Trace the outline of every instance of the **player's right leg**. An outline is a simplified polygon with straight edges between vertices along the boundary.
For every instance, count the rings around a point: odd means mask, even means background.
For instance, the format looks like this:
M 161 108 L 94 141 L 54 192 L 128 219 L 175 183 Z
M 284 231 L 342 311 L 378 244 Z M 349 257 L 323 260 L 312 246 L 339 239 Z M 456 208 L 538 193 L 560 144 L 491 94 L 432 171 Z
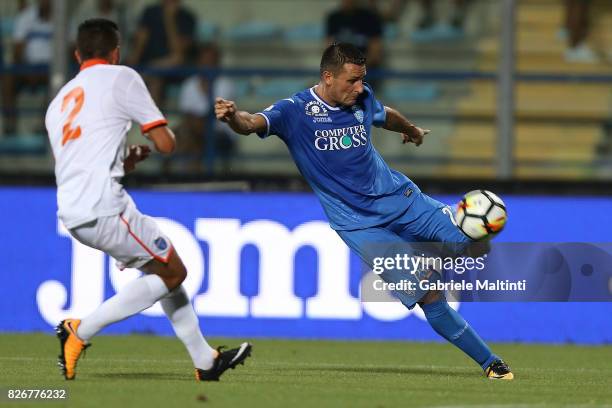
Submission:
M 475 258 L 481 256 L 490 251 L 490 244 L 488 240 L 482 241 L 474 241 L 462 232 L 455 222 L 453 209 L 447 205 L 430 197 L 420 191 L 409 210 L 405 214 L 390 225 L 390 229 L 411 242 L 433 242 L 442 244 L 443 251 L 442 256 L 470 256 Z
M 367 265 L 373 270 L 377 258 L 394 259 L 398 254 L 402 256 L 407 253 L 411 255 L 417 255 L 400 236 L 384 227 L 372 227 L 364 229 L 347 231 L 341 230 L 336 231 L 341 238 L 361 259 Z M 410 270 L 398 268 L 386 268 L 379 276 L 384 282 L 393 284 L 412 285 L 412 289 L 387 291 L 400 301 L 409 309 L 414 308 L 418 301 L 427 293 L 427 289 L 419 287 L 419 281 L 430 277 L 417 273 L 413 274 Z M 375 286 L 362 287 L 362 295 L 368 291 L 378 291 Z

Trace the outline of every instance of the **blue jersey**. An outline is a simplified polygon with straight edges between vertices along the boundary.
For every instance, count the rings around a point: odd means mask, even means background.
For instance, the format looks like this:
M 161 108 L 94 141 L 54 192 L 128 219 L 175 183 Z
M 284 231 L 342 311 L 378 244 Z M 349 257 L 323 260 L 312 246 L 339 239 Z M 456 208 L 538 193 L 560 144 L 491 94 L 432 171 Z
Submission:
M 365 85 L 364 90 L 353 107 L 332 107 L 326 103 L 310 88 L 277 102 L 258 114 L 264 116 L 268 125 L 265 133 L 259 134 L 262 138 L 275 134 L 285 142 L 299 170 L 317 195 L 329 219 L 332 228 L 339 230 L 356 230 L 384 224 L 403 215 L 419 191 L 414 183 L 403 174 L 390 168 L 371 143 L 371 125 L 380 127 L 384 124 L 386 116 L 384 107 L 374 96 L 370 87 Z

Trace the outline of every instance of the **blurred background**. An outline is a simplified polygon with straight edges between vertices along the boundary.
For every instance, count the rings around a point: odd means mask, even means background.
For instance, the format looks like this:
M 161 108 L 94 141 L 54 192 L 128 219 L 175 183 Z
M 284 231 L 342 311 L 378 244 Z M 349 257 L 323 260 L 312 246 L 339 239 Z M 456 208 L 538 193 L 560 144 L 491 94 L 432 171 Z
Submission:
M 375 130 L 373 142 L 391 166 L 406 173 L 427 193 L 446 203 L 457 202 L 464 192 L 483 187 L 501 195 L 509 209 L 509 224 L 497 240 L 515 242 L 609 242 L 612 210 L 612 2 L 602 0 L 87 0 L 0 0 L 0 66 L 2 93 L 0 123 L 0 224 L 5 232 L 3 280 L 0 310 L 0 331 L 47 331 L 62 318 L 86 315 L 140 272 L 116 270 L 113 260 L 72 240 L 57 219 L 52 157 L 44 130 L 44 112 L 55 91 L 79 70 L 72 57 L 77 24 L 88 17 L 108 17 L 118 22 L 123 35 L 122 62 L 138 69 L 178 137 L 178 152 L 170 157 L 154 155 L 124 180 L 142 212 L 156 217 L 185 260 L 190 274 L 185 284 L 207 333 L 212 335 L 439 340 L 418 310 L 408 311 L 398 303 L 359 303 L 360 265 L 329 226 L 318 202 L 302 179 L 280 138 L 238 137 L 215 120 L 210 106 L 216 95 L 235 100 L 240 108 L 255 112 L 318 82 L 318 66 L 323 48 L 331 41 L 355 42 L 368 55 L 368 78 L 378 99 L 404 113 L 414 123 L 433 130 L 421 147 L 401 146 L 399 136 Z M 461 312 L 487 340 L 498 341 L 612 343 L 612 303 L 493 304 L 464 303 Z M 107 329 L 111 333 L 172 333 L 158 306 Z M 588 287 L 612 295 L 612 272 L 587 267 L 579 270 Z M 143 143 L 136 125 L 129 134 L 129 143 Z M 585 252 L 581 265 L 588 265 L 590 253 Z
M 64 0 L 0 0 L 0 14 L 2 93 L 0 125 L 0 179 L 8 182 L 52 184 L 53 161 L 44 132 L 43 117 L 48 101 L 60 85 L 75 74 L 77 67 L 72 56 L 78 22 L 90 17 L 108 17 L 118 22 L 122 32 L 122 61 L 143 73 L 153 94 L 179 138 L 179 152 L 170 158 L 154 157 L 129 178 L 128 183 L 242 180 L 245 188 L 305 189 L 285 146 L 276 138 L 239 137 L 226 127 L 214 122 L 209 104 L 216 95 L 235 100 L 240 108 L 255 112 L 318 81 L 318 65 L 323 47 L 332 40 L 355 42 L 368 56 L 368 81 L 373 84 L 377 97 L 384 103 L 398 108 L 412 121 L 433 131 L 421 148 L 399 148 L 397 136 L 374 136 L 374 143 L 391 165 L 428 186 L 446 191 L 470 179 L 502 181 L 517 188 L 517 180 L 536 191 L 560 189 L 600 191 L 612 177 L 612 4 L 605 0 L 551 0 L 507 1 L 485 0 L 181 0 Z M 182 46 L 174 50 L 167 40 L 169 30 L 176 30 Z M 129 140 L 135 144 L 142 138 L 133 128 Z M 164 25 L 165 15 L 173 15 L 174 27 Z

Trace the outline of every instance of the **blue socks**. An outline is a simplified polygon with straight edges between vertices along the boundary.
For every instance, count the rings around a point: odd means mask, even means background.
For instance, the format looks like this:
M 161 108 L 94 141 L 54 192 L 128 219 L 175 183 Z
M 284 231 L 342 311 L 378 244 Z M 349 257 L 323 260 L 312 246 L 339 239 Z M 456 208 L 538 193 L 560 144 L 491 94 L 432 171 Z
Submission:
M 448 305 L 446 299 L 442 299 L 435 302 L 421 306 L 425 315 L 432 328 L 440 335 L 466 353 L 485 370 L 493 361 L 499 359 L 490 349 L 479 336 L 459 314 Z

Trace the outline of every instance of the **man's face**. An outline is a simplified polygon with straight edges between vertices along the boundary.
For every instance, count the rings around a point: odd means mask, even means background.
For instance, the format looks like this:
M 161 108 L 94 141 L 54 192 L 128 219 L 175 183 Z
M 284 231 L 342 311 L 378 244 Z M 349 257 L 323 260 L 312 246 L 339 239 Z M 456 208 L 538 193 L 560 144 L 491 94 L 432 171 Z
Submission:
M 359 96 L 364 90 L 363 82 L 366 74 L 366 69 L 365 65 L 359 65 L 348 63 L 336 74 L 331 74 L 326 80 L 329 90 L 330 97 L 337 103 L 344 106 L 351 106 L 355 104 Z

